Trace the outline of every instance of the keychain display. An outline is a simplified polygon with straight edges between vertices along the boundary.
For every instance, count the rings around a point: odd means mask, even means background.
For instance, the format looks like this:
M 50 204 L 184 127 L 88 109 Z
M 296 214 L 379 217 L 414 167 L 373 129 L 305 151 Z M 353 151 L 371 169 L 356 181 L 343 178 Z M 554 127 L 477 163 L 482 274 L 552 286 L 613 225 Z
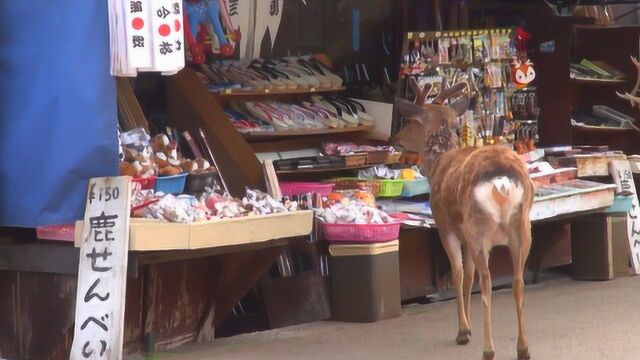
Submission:
M 536 74 L 532 62 L 528 59 L 528 55 L 526 45 L 530 38 L 530 34 L 525 31 L 521 28 L 517 28 L 515 33 L 514 40 L 517 52 L 516 52 L 515 57 L 512 63 L 512 80 L 516 88 L 521 89 L 526 88 L 535 78 Z
M 478 146 L 500 144 L 511 146 L 518 152 L 525 152 L 535 148 L 537 137 L 537 121 L 538 113 L 536 88 L 529 85 L 535 77 L 535 71 L 527 56 L 526 44 L 531 36 L 521 28 L 515 29 L 492 29 L 459 31 L 413 32 L 407 34 L 404 45 L 403 67 L 401 69 L 401 77 L 405 79 L 404 94 L 399 95 L 422 104 L 432 103 L 444 80 L 447 86 L 457 83 L 464 82 L 468 84 L 468 91 L 471 101 L 469 111 L 459 119 L 459 135 L 461 146 Z

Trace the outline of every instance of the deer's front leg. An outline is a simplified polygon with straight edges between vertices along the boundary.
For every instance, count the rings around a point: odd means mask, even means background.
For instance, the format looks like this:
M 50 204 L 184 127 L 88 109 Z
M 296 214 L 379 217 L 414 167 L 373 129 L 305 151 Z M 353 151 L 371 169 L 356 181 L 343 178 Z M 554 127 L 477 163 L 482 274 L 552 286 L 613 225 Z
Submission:
M 456 343 L 459 345 L 466 345 L 470 340 L 470 331 L 465 312 L 463 290 L 463 267 L 461 245 L 460 240 L 452 233 L 443 230 L 440 235 L 441 235 L 443 246 L 448 256 L 450 262 L 452 273 L 452 280 L 455 288 L 458 314 L 458 326 L 459 330 L 456 339 Z
M 476 266 L 473 260 L 473 257 L 469 249 L 469 245 L 465 245 L 463 250 L 464 266 L 463 289 L 465 313 L 466 317 L 469 328 L 471 327 L 471 318 L 470 311 L 471 297 L 471 293 L 474 282 L 474 278 L 475 274 Z

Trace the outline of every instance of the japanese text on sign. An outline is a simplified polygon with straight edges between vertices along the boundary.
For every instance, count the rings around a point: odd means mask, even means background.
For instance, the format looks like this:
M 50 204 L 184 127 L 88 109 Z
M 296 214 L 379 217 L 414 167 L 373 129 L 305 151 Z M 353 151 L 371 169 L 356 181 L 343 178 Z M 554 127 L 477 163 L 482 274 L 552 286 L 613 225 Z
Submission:
M 627 160 L 613 160 L 611 163 L 611 172 L 617 187 L 617 195 L 628 196 L 632 196 L 632 208 L 627 214 L 627 230 L 631 262 L 636 274 L 640 274 L 640 220 L 639 216 L 640 204 L 637 195 L 630 165 Z
M 184 67 L 184 38 L 182 2 L 177 0 L 108 0 L 110 23 L 110 40 L 112 56 L 111 63 L 111 74 L 121 76 L 135 76 L 138 71 L 159 71 L 165 74 L 175 73 Z
M 130 186 L 130 177 L 118 177 L 116 178 L 97 178 L 90 181 L 81 240 L 77 290 L 74 339 L 70 359 L 121 359 L 124 312 L 124 304 L 129 230 Z

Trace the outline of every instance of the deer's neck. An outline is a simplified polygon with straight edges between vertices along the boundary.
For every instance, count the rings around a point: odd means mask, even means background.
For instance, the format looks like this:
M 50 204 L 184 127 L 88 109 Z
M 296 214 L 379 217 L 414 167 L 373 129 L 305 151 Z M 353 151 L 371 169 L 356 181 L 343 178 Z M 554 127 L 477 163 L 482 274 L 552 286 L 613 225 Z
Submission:
M 435 162 L 437 162 L 441 155 L 448 151 L 458 149 L 459 145 L 458 135 L 449 127 L 443 125 L 436 131 L 427 136 L 423 153 L 424 170 L 429 178 L 431 175 L 431 171 Z

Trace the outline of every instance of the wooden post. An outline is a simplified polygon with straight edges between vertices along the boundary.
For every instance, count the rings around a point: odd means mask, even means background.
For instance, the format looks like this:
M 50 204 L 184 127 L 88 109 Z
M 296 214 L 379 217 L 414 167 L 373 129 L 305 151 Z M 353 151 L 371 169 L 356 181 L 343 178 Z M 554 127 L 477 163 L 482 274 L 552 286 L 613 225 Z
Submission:
M 81 242 L 76 297 L 75 327 L 73 344 L 70 356 L 70 360 L 99 359 L 122 359 L 124 324 L 126 281 L 129 237 L 130 207 L 130 177 L 92 178 L 89 183 Z

